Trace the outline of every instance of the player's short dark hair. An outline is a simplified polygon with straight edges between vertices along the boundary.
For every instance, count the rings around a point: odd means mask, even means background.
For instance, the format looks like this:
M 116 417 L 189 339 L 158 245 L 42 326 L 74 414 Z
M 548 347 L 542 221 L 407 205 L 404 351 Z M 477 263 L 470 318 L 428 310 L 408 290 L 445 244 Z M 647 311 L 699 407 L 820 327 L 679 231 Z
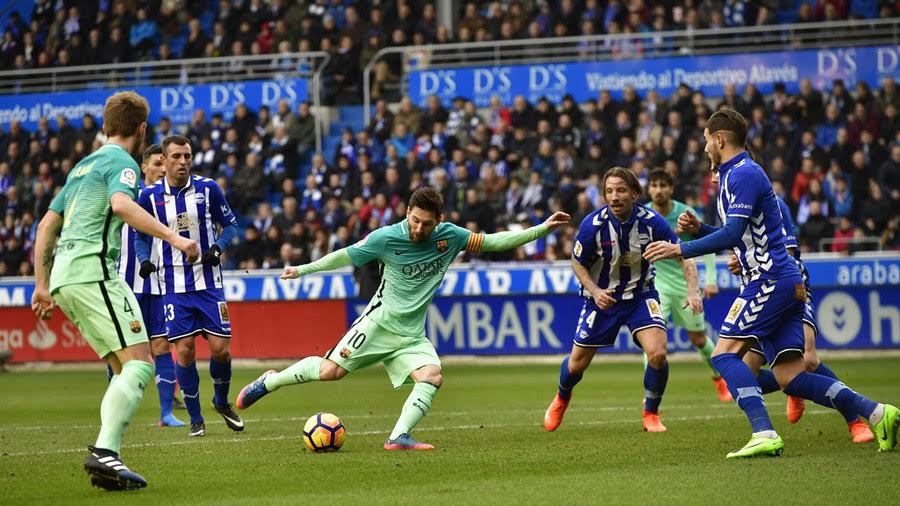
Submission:
M 161 147 L 161 152 L 164 153 L 166 152 L 169 145 L 174 144 L 180 146 L 190 146 L 190 140 L 184 136 L 176 135 L 171 135 L 173 136 L 168 136 L 163 139 Z
M 438 219 L 443 212 L 444 202 L 443 196 L 435 190 L 429 187 L 424 187 L 416 190 L 411 195 L 408 206 L 410 210 L 415 207 L 434 213 L 435 217 Z
M 649 173 L 648 178 L 648 186 L 656 181 L 660 181 L 669 186 L 674 187 L 674 179 L 666 170 L 662 169 L 654 169 Z
M 638 194 L 642 194 L 643 190 L 637 178 L 631 170 L 621 167 L 613 167 L 607 171 L 603 178 L 602 187 L 604 193 L 605 193 L 606 183 L 610 177 L 617 177 L 623 179 L 630 190 Z
M 106 136 L 111 137 L 120 136 L 129 137 L 137 134 L 141 124 L 146 123 L 150 110 L 148 102 L 144 97 L 133 91 L 122 91 L 114 94 L 107 99 L 103 111 L 103 130 Z
M 142 163 L 147 162 L 151 156 L 155 155 L 162 154 L 162 146 L 158 144 L 152 144 L 143 152 L 142 157 Z
M 707 129 L 711 135 L 718 132 L 729 132 L 733 137 L 732 144 L 739 146 L 745 146 L 748 132 L 748 125 L 746 120 L 742 114 L 732 109 L 721 109 L 712 114 L 707 121 Z

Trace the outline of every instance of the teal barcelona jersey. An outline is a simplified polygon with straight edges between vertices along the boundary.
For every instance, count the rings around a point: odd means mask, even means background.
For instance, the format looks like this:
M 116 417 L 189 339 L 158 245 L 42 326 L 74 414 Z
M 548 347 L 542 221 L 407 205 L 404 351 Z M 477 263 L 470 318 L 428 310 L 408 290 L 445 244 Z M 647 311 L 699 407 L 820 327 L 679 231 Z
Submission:
M 354 265 L 358 266 L 376 259 L 385 264 L 382 281 L 375 295 L 363 313 L 384 329 L 399 335 L 413 337 L 424 336 L 427 309 L 447 270 L 460 251 L 478 252 L 483 241 L 483 235 L 474 233 L 451 223 L 440 223 L 426 239 L 418 243 L 410 241 L 408 222 L 404 220 L 393 225 L 376 230 L 357 243 L 347 248 Z

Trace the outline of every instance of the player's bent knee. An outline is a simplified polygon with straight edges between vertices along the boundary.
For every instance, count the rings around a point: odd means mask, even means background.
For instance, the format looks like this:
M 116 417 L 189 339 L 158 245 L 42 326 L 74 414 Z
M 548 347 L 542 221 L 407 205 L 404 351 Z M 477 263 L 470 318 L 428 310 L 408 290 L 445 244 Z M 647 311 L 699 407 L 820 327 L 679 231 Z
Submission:
M 666 352 L 665 348 L 652 348 L 645 351 L 649 365 L 656 369 L 660 369 L 665 365 L 666 359 Z

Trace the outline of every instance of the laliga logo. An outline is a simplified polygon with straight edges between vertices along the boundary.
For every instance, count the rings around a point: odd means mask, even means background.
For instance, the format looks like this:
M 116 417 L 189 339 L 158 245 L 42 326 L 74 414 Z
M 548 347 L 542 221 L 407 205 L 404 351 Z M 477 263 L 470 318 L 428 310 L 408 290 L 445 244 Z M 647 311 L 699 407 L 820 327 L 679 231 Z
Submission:
M 422 72 L 419 84 L 420 96 L 425 97 L 425 96 L 438 94 L 445 95 L 452 95 L 456 93 L 457 85 L 455 80 L 456 74 L 455 70 L 441 70 L 437 71 Z
M 31 347 L 37 350 L 44 350 L 52 348 L 57 343 L 57 335 L 48 327 L 44 321 L 38 321 L 35 330 L 30 333 L 28 337 L 28 341 Z
M 546 65 L 544 66 L 535 66 L 529 67 L 529 89 L 531 92 L 547 90 L 563 90 L 567 87 L 566 65 Z

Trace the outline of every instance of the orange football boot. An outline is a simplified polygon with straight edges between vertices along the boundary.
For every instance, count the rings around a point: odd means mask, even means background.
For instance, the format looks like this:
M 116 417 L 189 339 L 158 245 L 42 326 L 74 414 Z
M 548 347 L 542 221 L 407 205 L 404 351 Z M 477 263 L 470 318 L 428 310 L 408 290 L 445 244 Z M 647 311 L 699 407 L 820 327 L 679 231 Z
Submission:
M 853 443 L 866 443 L 874 441 L 874 435 L 866 422 L 861 418 L 857 418 L 856 420 L 848 424 L 848 428 L 852 436 Z
M 571 400 L 571 397 L 567 400 L 562 399 L 557 393 L 547 410 L 544 418 L 543 425 L 546 431 L 555 431 L 561 423 L 565 412 Z
M 787 395 L 786 416 L 789 423 L 794 424 L 798 422 L 803 415 L 805 408 L 805 403 L 803 398 Z
M 655 433 L 662 432 L 666 432 L 667 428 L 663 425 L 661 421 L 658 413 L 651 413 L 645 410 L 644 410 L 642 415 L 643 421 L 643 429 L 648 432 Z
M 712 377 L 712 379 L 720 401 L 723 402 L 730 402 L 734 400 L 731 394 L 728 389 L 727 384 L 723 378 L 719 376 L 720 377 Z

